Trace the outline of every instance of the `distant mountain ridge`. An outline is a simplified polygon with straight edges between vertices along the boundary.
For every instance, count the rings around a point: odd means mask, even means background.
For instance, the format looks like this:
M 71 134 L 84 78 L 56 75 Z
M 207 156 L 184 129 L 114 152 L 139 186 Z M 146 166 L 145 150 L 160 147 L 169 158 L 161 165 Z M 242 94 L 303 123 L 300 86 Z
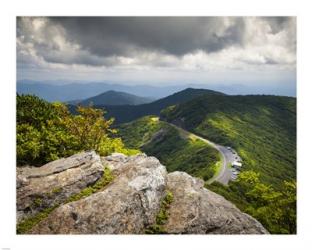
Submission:
M 152 85 L 142 83 L 132 84 L 101 81 L 96 82 L 88 81 L 62 80 L 50 80 L 40 81 L 23 79 L 25 80 L 17 80 L 17 93 L 22 94 L 33 94 L 48 101 L 57 101 L 66 102 L 74 100 L 83 100 L 97 95 L 110 90 L 118 91 L 144 97 L 157 99 L 162 98 L 187 88 L 197 88 L 210 89 L 231 95 L 245 94 L 270 94 L 288 96 L 296 96 L 296 89 L 287 83 L 282 90 L 276 85 L 265 86 L 261 85 L 249 85 L 249 86 L 238 83 L 219 83 L 217 82 L 204 84 L 188 83 L 180 83 Z
M 104 92 L 112 90 L 149 98 L 155 98 L 153 99 L 161 98 L 182 90 L 186 88 L 186 86 L 163 86 L 161 87 L 145 85 L 126 85 L 114 83 L 100 82 L 90 82 L 64 81 L 63 83 L 56 81 L 44 81 L 44 82 L 28 80 L 18 80 L 17 83 L 17 90 L 16 88 L 18 94 L 33 94 L 39 97 L 51 102 L 55 101 L 68 102 L 74 100 L 83 100 L 97 95 Z
M 67 103 L 74 104 L 79 104 L 85 106 L 92 104 L 96 106 L 103 105 L 137 105 L 152 102 L 153 100 L 154 99 L 142 97 L 134 95 L 128 93 L 111 90 L 100 94 L 93 97 L 88 98 L 84 100 L 78 100 L 70 101 Z
M 117 106 L 109 105 L 94 105 L 99 108 L 104 108 L 107 112 L 107 117 L 114 117 L 116 122 L 117 123 L 121 123 L 128 122 L 147 115 L 160 115 L 161 110 L 169 106 L 174 105 L 180 104 L 191 100 L 196 97 L 204 95 L 210 95 L 225 96 L 225 94 L 220 92 L 204 89 L 198 89 L 188 88 L 173 94 L 166 97 L 147 104 L 143 104 L 135 106 L 131 105 L 121 105 Z

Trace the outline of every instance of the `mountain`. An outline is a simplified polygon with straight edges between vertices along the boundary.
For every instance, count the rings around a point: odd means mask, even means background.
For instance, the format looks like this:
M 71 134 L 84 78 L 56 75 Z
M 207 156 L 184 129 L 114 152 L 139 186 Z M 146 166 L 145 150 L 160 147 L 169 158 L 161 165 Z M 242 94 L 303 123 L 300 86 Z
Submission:
M 221 145 L 231 146 L 239 155 L 242 159 L 243 166 L 237 180 L 230 182 L 227 187 L 216 182 L 209 184 L 205 183 L 206 187 L 220 194 L 235 204 L 243 211 L 258 219 L 271 233 L 282 234 L 296 234 L 296 228 L 296 111 L 296 98 L 276 96 L 202 96 L 182 104 L 169 107 L 161 112 L 161 118 L 168 122 L 173 123 Z
M 168 171 L 182 170 L 205 181 L 205 186 L 228 199 L 243 211 L 258 219 L 271 233 L 283 234 L 296 233 L 296 99 L 289 97 L 258 95 L 241 96 L 209 95 L 195 97 L 189 101 L 170 106 L 162 110 L 160 116 L 161 120 L 153 120 L 153 117 L 144 117 L 129 123 L 118 125 L 119 134 L 127 146 L 155 156 L 168 167 Z M 242 159 L 243 166 L 237 180 L 231 181 L 225 186 L 217 182 L 211 183 L 207 180 L 219 170 L 210 165 L 220 157 L 213 150 L 203 149 L 201 145 L 197 145 L 188 138 L 181 137 L 176 129 L 167 123 L 174 124 L 218 144 L 233 148 Z
M 190 100 L 194 98 L 205 94 L 211 96 L 218 95 L 225 96 L 223 93 L 205 89 L 198 89 L 188 88 L 181 91 L 168 96 L 164 98 L 158 100 L 151 103 L 134 106 L 132 105 L 118 105 L 120 106 L 103 105 L 95 106 L 99 108 L 104 108 L 107 112 L 107 117 L 113 117 L 116 119 L 116 123 L 121 123 L 128 122 L 147 115 L 159 115 L 161 110 L 169 106 L 179 104 Z
M 48 101 L 58 101 L 67 102 L 73 100 L 82 100 L 110 90 L 125 92 L 131 94 L 155 99 L 159 99 L 180 91 L 187 88 L 204 89 L 210 89 L 231 95 L 264 94 L 291 96 L 296 96 L 296 88 L 292 81 L 286 82 L 282 85 L 278 84 L 263 85 L 262 83 L 256 83 L 247 85 L 233 82 L 234 83 L 219 82 L 203 84 L 178 83 L 170 84 L 161 84 L 155 85 L 128 83 L 98 82 L 66 80 L 52 80 L 38 81 L 25 79 L 17 81 L 17 93 L 22 94 L 34 94 Z
M 119 92 L 111 90 L 106 92 L 105 92 L 96 96 L 88 98 L 84 100 L 69 101 L 68 103 L 73 104 L 79 104 L 85 106 L 87 106 L 91 104 L 91 103 L 96 106 L 113 105 L 138 105 L 140 104 L 152 102 L 152 99 L 150 98 L 141 97 L 134 95 L 122 92 Z
M 17 94 L 33 94 L 46 100 L 51 102 L 56 101 L 66 102 L 74 100 L 83 100 L 97 95 L 104 92 L 112 90 L 117 91 L 124 92 L 135 95 L 155 99 L 159 99 L 184 89 L 188 87 L 186 85 L 166 86 L 133 85 L 126 85 L 114 83 L 100 82 L 92 82 L 70 81 L 63 80 L 55 81 L 44 81 L 22 80 L 18 80 L 17 83 Z
M 267 230 L 255 219 L 241 211 L 221 196 L 203 187 L 203 182 L 183 172 L 167 173 L 166 168 L 154 157 L 148 157 L 143 154 L 128 157 L 122 154 L 116 153 L 102 158 L 93 151 L 77 153 L 70 157 L 57 160 L 40 167 L 33 167 L 17 168 L 17 234 L 165 234 L 268 234 Z
M 122 139 L 127 148 L 138 149 L 147 154 L 152 155 L 158 158 L 162 164 L 166 165 L 168 171 L 184 171 L 191 175 L 202 179 L 206 181 L 213 177 L 219 166 L 221 160 L 217 150 L 198 139 L 187 136 L 183 134 L 176 128 L 163 121 L 160 121 L 156 116 L 145 116 L 134 121 L 118 126 L 118 134 Z
M 162 119 L 176 124 L 219 144 L 232 146 L 239 154 L 242 158 L 246 169 L 250 169 L 260 172 L 263 180 L 273 185 L 277 186 L 284 181 L 296 178 L 296 99 L 291 97 L 269 96 L 238 96 L 206 95 L 194 99 L 188 102 L 163 110 L 161 114 Z

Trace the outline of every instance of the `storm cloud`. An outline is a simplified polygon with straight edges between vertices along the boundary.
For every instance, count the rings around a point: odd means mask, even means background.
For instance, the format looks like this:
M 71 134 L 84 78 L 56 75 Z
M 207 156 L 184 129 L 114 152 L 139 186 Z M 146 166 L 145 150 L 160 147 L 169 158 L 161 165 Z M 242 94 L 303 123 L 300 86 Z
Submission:
M 132 55 L 142 50 L 149 51 L 154 51 L 179 56 L 201 50 L 208 52 L 212 52 L 220 50 L 228 46 L 241 44 L 244 31 L 244 21 L 240 18 L 231 18 L 225 19 L 209 17 L 113 17 L 99 18 L 95 17 L 75 18 L 70 18 L 57 18 L 49 19 L 56 23 L 60 24 L 65 28 L 70 39 L 79 43 L 85 49 L 89 50 L 91 53 L 104 56 L 119 55 Z
M 290 17 L 17 17 L 17 57 L 18 77 L 23 78 L 36 72 L 49 72 L 75 75 L 84 73 L 91 75 L 100 74 L 106 76 L 115 73 L 125 74 L 125 72 L 143 72 L 147 73 L 159 71 L 161 75 L 182 72 L 193 72 L 217 74 L 216 72 L 230 73 L 239 71 L 244 72 L 273 72 L 275 76 L 280 71 L 294 72 L 296 68 L 296 17 Z

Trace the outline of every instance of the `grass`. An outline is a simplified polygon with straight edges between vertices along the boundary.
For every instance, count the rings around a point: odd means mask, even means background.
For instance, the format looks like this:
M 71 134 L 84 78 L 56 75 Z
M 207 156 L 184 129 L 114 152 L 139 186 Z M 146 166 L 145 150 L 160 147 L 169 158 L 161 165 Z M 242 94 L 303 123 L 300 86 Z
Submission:
M 173 201 L 173 195 L 170 191 L 166 191 L 166 194 L 161 203 L 160 209 L 156 217 L 156 223 L 148 227 L 145 231 L 146 234 L 165 234 L 166 232 L 164 228 L 164 225 L 167 221 L 169 217 L 169 213 L 168 210 L 170 207 L 170 205 Z
M 220 159 L 219 152 L 206 143 L 193 136 L 190 136 L 182 131 L 164 122 L 159 120 L 152 116 L 147 116 L 130 123 L 124 124 L 119 127 L 119 134 L 128 148 L 134 148 L 139 147 L 139 149 L 149 155 L 157 157 L 163 165 L 164 164 L 169 172 L 178 171 L 184 171 L 194 176 L 207 180 L 214 176 L 216 169 L 215 165 Z
M 66 204 L 70 202 L 76 201 L 89 196 L 92 194 L 101 190 L 109 184 L 113 179 L 114 178 L 109 168 L 104 168 L 104 172 L 101 178 L 94 184 L 81 190 L 79 193 L 71 195 L 63 204 Z M 24 234 L 28 232 L 30 230 L 37 224 L 44 219 L 48 217 L 49 214 L 61 205 L 62 204 L 57 204 L 53 206 L 45 209 L 35 215 L 24 220 L 17 225 L 17 231 L 16 229 L 17 234 Z M 61 192 L 61 188 L 57 188 L 52 190 L 53 193 L 57 193 Z M 35 204 L 39 203 L 36 198 L 34 202 Z M 40 198 L 40 205 L 42 201 Z
M 222 168 L 222 161 L 218 161 L 218 163 L 217 161 L 213 169 L 214 173 L 214 175 L 209 179 L 205 179 L 204 177 L 204 181 L 205 181 L 209 184 L 211 184 L 219 174 Z
M 47 208 L 37 214 L 36 215 L 24 220 L 20 223 L 17 225 L 17 229 L 16 230 L 17 234 L 24 234 L 26 233 L 37 224 L 44 219 L 48 217 L 49 214 L 59 206 L 58 204 L 56 205 L 52 206 L 54 207 Z

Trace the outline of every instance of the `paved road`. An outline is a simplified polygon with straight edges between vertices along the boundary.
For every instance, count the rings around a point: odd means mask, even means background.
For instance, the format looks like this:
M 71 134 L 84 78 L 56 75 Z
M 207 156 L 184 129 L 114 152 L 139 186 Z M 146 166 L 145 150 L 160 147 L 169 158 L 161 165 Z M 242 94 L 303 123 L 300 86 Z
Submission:
M 231 150 L 224 146 L 217 144 L 197 135 L 196 135 L 192 133 L 173 124 L 169 123 L 171 125 L 180 131 L 182 135 L 187 136 L 185 137 L 190 137 L 190 136 L 201 140 L 210 145 L 219 151 L 221 155 L 222 159 L 221 165 L 221 169 L 217 175 L 211 178 L 208 182 L 209 183 L 213 183 L 211 182 L 217 181 L 225 185 L 227 185 L 230 180 L 231 180 L 232 172 L 230 168 L 228 166 L 232 164 L 233 161 L 240 160 L 240 158 L 237 154 L 233 149 Z

